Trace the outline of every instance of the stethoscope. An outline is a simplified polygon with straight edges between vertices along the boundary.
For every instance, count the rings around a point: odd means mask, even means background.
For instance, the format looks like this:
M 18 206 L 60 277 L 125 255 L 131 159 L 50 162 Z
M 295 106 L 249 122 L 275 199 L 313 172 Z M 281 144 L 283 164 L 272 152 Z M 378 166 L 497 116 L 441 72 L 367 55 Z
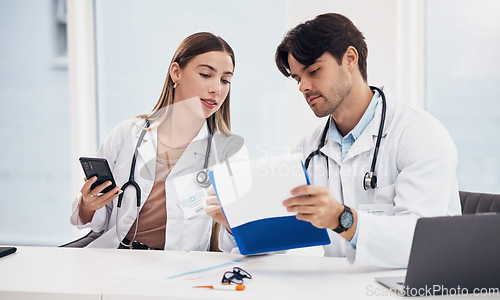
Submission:
M 125 190 L 128 187 L 132 187 L 136 190 L 137 210 L 137 219 L 134 233 L 134 237 L 132 238 L 131 243 L 135 240 L 136 235 L 138 226 L 138 220 L 141 202 L 141 191 L 140 187 L 137 183 L 134 178 L 137 154 L 138 154 L 138 149 L 142 142 L 146 133 L 148 127 L 149 129 L 150 123 L 146 118 L 146 129 L 142 130 L 142 131 L 136 144 L 132 160 L 131 169 L 128 181 L 121 187 L 122 193 L 118 196 L 117 208 L 118 210 L 121 206 Z M 208 132 L 208 139 L 203 168 L 203 170 L 199 171 L 196 176 L 196 180 L 200 187 L 204 188 L 209 187 L 211 183 L 208 176 L 208 165 L 212 142 L 213 134 L 211 130 L 207 119 L 206 123 Z M 116 223 L 116 229 L 117 237 L 119 237 L 118 223 L 118 212 L 116 215 L 117 220 Z M 128 245 L 118 238 L 121 244 L 126 247 L 131 247 L 132 244 Z
M 385 121 L 386 111 L 386 100 L 384 92 L 380 89 L 376 87 L 370 86 L 371 91 L 377 91 L 381 95 L 382 99 L 382 111 L 381 120 L 378 133 L 371 166 L 370 171 L 364 175 L 363 186 L 364 190 L 373 189 L 377 188 L 377 178 L 374 173 L 377 158 Z M 321 148 L 325 147 L 326 141 L 326 137 L 328 133 L 331 115 L 328 119 L 327 123 L 321 137 L 319 145 L 317 149 L 309 154 L 305 161 L 305 167 L 307 171 L 309 165 L 312 158 L 317 155 L 320 155 L 325 157 L 327 164 L 327 173 L 329 167 L 328 158 L 325 154 L 321 152 Z

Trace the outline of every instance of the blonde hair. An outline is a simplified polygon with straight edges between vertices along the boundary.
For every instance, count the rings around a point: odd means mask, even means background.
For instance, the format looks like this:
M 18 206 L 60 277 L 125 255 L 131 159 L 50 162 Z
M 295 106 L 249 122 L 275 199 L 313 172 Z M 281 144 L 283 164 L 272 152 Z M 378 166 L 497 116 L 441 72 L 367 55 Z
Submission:
M 200 32 L 191 35 L 183 40 L 177 49 L 171 61 L 170 66 L 175 62 L 179 64 L 180 68 L 184 68 L 190 60 L 197 56 L 208 52 L 219 51 L 227 53 L 231 58 L 233 65 L 233 70 L 235 65 L 235 60 L 234 53 L 232 49 L 225 40 L 208 32 Z M 153 123 L 156 121 L 163 121 L 167 116 L 173 101 L 175 90 L 174 90 L 174 83 L 168 71 L 167 75 L 160 98 L 151 112 L 147 114 L 139 115 L 138 117 L 147 119 Z M 221 133 L 227 136 L 231 134 L 230 115 L 230 90 L 225 100 L 219 109 L 208 118 L 208 125 L 213 133 L 217 130 Z

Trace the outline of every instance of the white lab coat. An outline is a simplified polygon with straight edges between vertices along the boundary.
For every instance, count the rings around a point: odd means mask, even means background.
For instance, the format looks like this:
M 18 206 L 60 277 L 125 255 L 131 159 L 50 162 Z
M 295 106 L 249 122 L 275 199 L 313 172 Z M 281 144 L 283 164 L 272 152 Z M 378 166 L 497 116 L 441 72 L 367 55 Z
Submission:
M 363 177 L 370 168 L 381 118 L 382 102 L 380 97 L 374 118 L 352 146 L 342 162 L 340 145 L 333 141 L 328 141 L 320 151 L 328 156 L 329 168 L 328 176 L 325 156 L 314 156 L 307 170 L 313 184 L 328 187 L 333 196 L 337 201 L 357 210 L 358 214 L 359 232 L 356 250 L 352 249 L 349 243 L 332 230 L 328 231 L 332 243 L 324 246 L 325 256 L 346 256 L 351 263 L 387 267 L 407 267 L 416 221 L 419 217 L 428 217 L 461 214 L 461 209 L 456 176 L 457 152 L 453 142 L 447 131 L 434 117 L 422 110 L 398 102 L 387 89 L 383 89 L 387 99 L 387 113 L 375 171 L 378 181 L 378 189 L 365 191 L 363 187 Z M 303 139 L 299 144 L 298 149 L 305 158 L 318 147 L 326 123 L 317 128 L 313 134 Z
M 185 219 L 180 208 L 177 203 L 179 199 L 185 199 L 201 189 L 195 178 L 196 174 L 203 168 L 206 152 L 208 132 L 206 123 L 188 146 L 165 181 L 167 218 L 165 244 L 165 249 L 176 250 L 206 250 L 209 246 L 213 219 L 204 213 L 188 220 Z M 133 187 L 125 189 L 121 209 L 116 208 L 118 197 L 104 207 L 96 211 L 91 222 L 83 224 L 78 215 L 79 205 L 81 196 L 74 201 L 71 223 L 79 228 L 89 228 L 96 232 L 104 230 L 104 234 L 88 245 L 88 247 L 109 248 L 118 248 L 119 244 L 116 229 L 116 216 L 118 212 L 119 232 L 120 239 L 124 238 L 137 217 L 136 193 Z M 109 164 L 117 185 L 121 186 L 128 181 L 134 149 L 141 132 L 138 126 L 145 126 L 145 121 L 141 119 L 131 119 L 123 122 L 116 127 L 98 150 L 96 157 L 106 158 Z M 157 145 L 157 128 L 154 123 L 150 125 L 152 129 L 147 131 L 141 145 L 138 149 L 138 153 L 135 171 L 135 180 L 141 188 L 141 209 L 147 199 L 153 186 L 155 176 Z M 247 156 L 242 137 L 234 135 L 227 137 L 214 132 L 209 162 L 209 167 L 233 157 Z

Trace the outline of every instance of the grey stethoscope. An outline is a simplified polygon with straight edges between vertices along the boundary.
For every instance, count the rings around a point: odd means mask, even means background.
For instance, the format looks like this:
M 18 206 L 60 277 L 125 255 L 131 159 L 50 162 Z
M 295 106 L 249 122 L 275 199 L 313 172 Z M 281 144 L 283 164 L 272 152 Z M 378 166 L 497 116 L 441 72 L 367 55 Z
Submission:
M 365 190 L 377 188 L 377 178 L 374 174 L 375 167 L 382 135 L 385 121 L 386 111 L 386 98 L 384 92 L 380 89 L 376 87 L 370 86 L 371 91 L 377 91 L 381 95 L 382 99 L 382 111 L 381 120 L 378 133 L 371 166 L 370 171 L 364 175 L 363 186 Z M 305 167 L 307 171 L 309 165 L 312 158 L 317 155 L 324 156 L 326 160 L 327 166 L 327 170 L 329 167 L 328 158 L 325 154 L 321 152 L 321 148 L 325 147 L 326 141 L 326 137 L 329 130 L 330 116 L 323 132 L 321 138 L 318 148 L 314 151 L 309 154 L 305 161 Z
M 135 240 L 136 235 L 138 226 L 138 219 L 141 202 L 141 191 L 140 187 L 135 180 L 134 177 L 138 149 L 142 142 L 144 138 L 145 134 L 147 130 L 143 130 L 136 144 L 132 160 L 131 169 L 129 179 L 121 188 L 123 192 L 119 195 L 117 204 L 117 208 L 120 208 L 121 206 L 124 194 L 126 188 L 130 186 L 134 187 L 136 192 L 137 208 L 137 218 L 133 240 L 132 238 L 131 243 Z M 196 180 L 199 185 L 204 188 L 208 187 L 211 183 L 208 176 L 208 165 L 213 135 L 207 119 L 206 123 L 209 136 L 208 137 L 206 152 L 203 169 L 197 173 Z M 118 237 L 118 212 L 117 214 L 116 231 Z M 149 128 L 150 124 L 149 120 L 146 119 L 146 129 Z M 124 243 L 119 239 L 121 244 L 124 246 L 128 247 L 132 246 Z

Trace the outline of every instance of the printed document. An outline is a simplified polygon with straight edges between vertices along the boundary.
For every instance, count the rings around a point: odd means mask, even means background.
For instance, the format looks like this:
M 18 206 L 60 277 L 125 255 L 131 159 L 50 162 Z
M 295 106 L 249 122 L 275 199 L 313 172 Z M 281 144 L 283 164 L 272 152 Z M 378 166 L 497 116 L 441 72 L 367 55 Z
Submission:
M 282 202 L 291 197 L 290 191 L 294 188 L 308 183 L 307 176 L 299 155 L 294 154 L 284 156 L 258 159 L 258 160 L 230 162 L 215 166 L 213 170 L 213 177 L 218 198 L 225 215 L 231 228 L 253 221 L 269 218 L 292 216 L 296 214 L 287 211 Z

